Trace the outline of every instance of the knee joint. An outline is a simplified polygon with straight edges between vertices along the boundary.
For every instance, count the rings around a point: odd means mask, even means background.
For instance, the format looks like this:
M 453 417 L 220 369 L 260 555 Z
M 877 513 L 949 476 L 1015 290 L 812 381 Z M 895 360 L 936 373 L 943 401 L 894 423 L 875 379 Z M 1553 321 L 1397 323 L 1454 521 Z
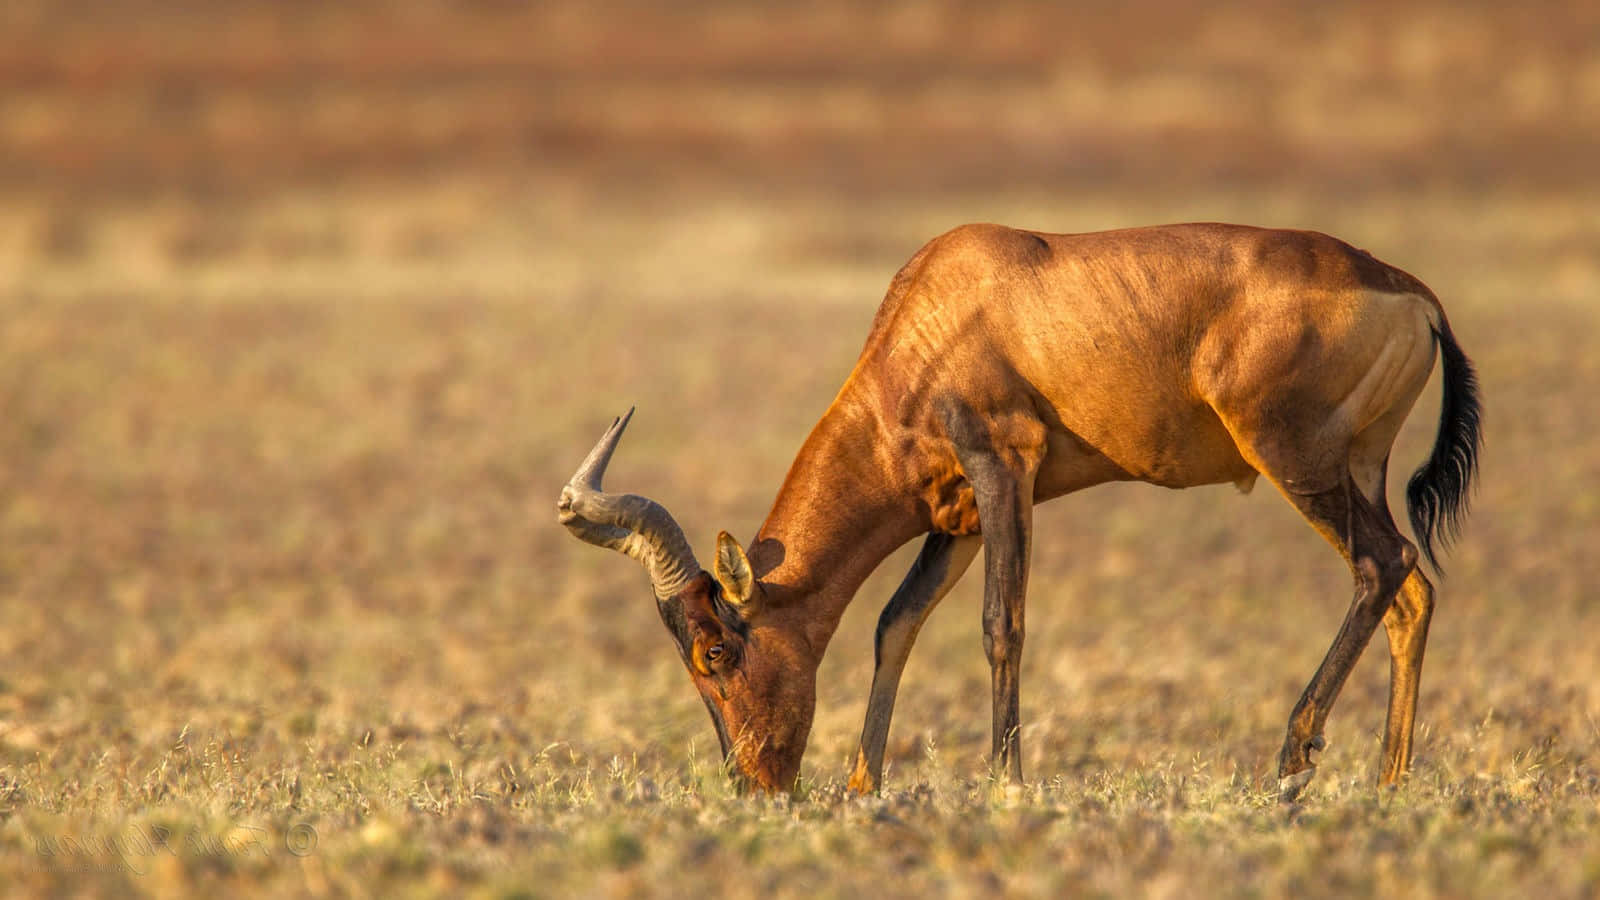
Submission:
M 1416 566 L 1419 559 L 1419 555 L 1415 546 L 1408 541 L 1402 543 L 1401 560 L 1405 571 L 1408 575 Z
M 986 655 L 991 662 L 1012 657 L 1020 652 L 1025 634 L 1020 626 L 1009 623 L 986 623 L 983 642 Z
M 1370 602 L 1385 610 L 1393 603 L 1406 580 L 1415 569 L 1416 554 L 1413 549 L 1409 554 L 1402 553 L 1399 557 L 1380 561 L 1369 556 L 1357 559 L 1354 566 L 1360 586 Z

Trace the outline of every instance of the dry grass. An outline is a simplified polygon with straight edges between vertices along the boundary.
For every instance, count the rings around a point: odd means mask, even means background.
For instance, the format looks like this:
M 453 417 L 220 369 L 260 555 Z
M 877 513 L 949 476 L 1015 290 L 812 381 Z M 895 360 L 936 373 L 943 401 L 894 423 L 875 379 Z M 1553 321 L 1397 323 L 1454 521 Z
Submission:
M 1089 18 L 1053 52 L 1062 14 L 1019 5 L 855 20 L 844 10 L 667 16 L 647 30 L 551 4 L 540 28 L 490 4 L 456 19 L 418 3 L 386 29 L 331 18 L 302 42 L 252 43 L 253 6 L 211 42 L 192 16 L 33 27 L 73 53 L 6 48 L 7 76 L 30 89 L 0 98 L 9 183 L 0 232 L 0 884 L 33 895 L 128 894 L 934 895 L 1593 896 L 1600 890 L 1600 614 L 1593 540 L 1600 517 L 1596 328 L 1600 323 L 1599 181 L 1570 162 L 1600 143 L 1593 48 L 1576 10 L 1553 9 L 1542 27 L 1486 7 L 1382 14 L 1357 3 L 1299 20 L 1243 6 L 1200 22 L 1174 14 L 1147 43 L 1115 17 Z M 1434 286 L 1484 380 L 1489 444 L 1470 530 L 1450 558 L 1424 677 L 1416 774 L 1398 794 L 1373 789 L 1386 674 L 1381 638 L 1353 677 L 1329 726 L 1330 749 L 1298 815 L 1273 803 L 1273 759 L 1288 710 L 1334 634 L 1351 588 L 1337 557 L 1271 492 L 1103 487 L 1040 509 L 1024 683 L 1024 793 L 995 792 L 987 777 L 988 677 L 978 637 L 978 578 L 962 583 L 921 636 L 897 712 L 884 797 L 854 800 L 842 792 L 870 677 L 872 621 L 910 557 L 890 559 L 847 615 L 821 674 L 820 710 L 796 799 L 734 797 L 719 772 L 714 738 L 631 563 L 574 542 L 552 521 L 555 492 L 611 414 L 640 406 L 612 479 L 662 499 L 702 544 L 721 527 L 753 534 L 793 452 L 848 370 L 889 275 L 925 238 L 959 221 L 994 220 L 1066 231 L 1193 218 L 1313 227 L 1344 236 Z M 177 119 L 79 117 L 165 86 L 189 86 Z M 1425 453 L 1438 400 L 1430 390 L 1396 449 L 1397 477 Z

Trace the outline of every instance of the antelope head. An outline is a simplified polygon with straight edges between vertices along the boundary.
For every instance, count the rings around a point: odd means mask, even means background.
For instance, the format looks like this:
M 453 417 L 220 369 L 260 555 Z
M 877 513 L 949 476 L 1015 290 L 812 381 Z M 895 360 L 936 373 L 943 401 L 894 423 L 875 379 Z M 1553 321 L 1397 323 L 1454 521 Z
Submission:
M 557 520 L 582 541 L 619 551 L 642 564 L 650 577 L 658 610 L 711 717 L 726 762 L 731 763 L 734 774 L 769 792 L 789 791 L 796 780 L 814 712 L 817 657 L 799 629 L 784 626 L 783 610 L 768 608 L 764 586 L 756 580 L 742 547 L 725 530 L 718 537 L 713 571 L 702 569 L 680 527 L 662 505 L 640 495 L 604 493 L 600 481 L 632 413 L 632 409 L 607 430 L 560 494 Z

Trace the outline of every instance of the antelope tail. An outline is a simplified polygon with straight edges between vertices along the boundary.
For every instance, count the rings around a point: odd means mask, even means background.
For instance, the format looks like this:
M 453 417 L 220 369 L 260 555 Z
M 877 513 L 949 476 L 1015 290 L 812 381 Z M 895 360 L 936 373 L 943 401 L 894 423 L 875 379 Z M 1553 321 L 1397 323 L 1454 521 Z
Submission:
M 1436 572 L 1443 573 L 1434 549 L 1436 540 L 1442 550 L 1457 536 L 1466 514 L 1472 479 L 1476 473 L 1482 442 L 1481 426 L 1482 412 L 1477 376 L 1472 365 L 1455 340 L 1447 321 L 1442 318 L 1435 332 L 1442 358 L 1442 397 L 1439 429 L 1431 455 L 1409 480 L 1406 492 L 1410 519 L 1415 536 L 1423 553 Z

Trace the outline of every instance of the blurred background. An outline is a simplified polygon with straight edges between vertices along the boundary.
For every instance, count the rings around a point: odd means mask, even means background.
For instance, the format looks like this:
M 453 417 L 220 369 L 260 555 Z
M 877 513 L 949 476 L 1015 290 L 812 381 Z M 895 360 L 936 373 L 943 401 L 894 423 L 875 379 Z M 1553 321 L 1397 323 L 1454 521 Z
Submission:
M 17 0 L 1 11 L 4 102 L 0 136 L 8 294 L 90 289 L 99 269 L 120 289 L 153 290 L 181 272 L 187 289 L 225 289 L 219 269 L 263 269 L 258 292 L 326 269 L 361 270 L 355 292 L 426 294 L 420 273 L 442 267 L 462 282 L 493 261 L 538 279 L 541 294 L 593 285 L 645 254 L 733 248 L 767 253 L 763 268 L 800 262 L 893 264 L 926 235 L 882 227 L 880 219 L 923 210 L 922 231 L 988 212 L 1014 212 L 1040 228 L 1114 225 L 1086 204 L 1191 203 L 1200 213 L 1223 197 L 1274 195 L 1238 209 L 1259 219 L 1326 218 L 1355 203 L 1391 208 L 1416 242 L 1451 225 L 1422 214 L 1428 201 L 1487 209 L 1590 189 L 1600 145 L 1600 68 L 1592 3 L 1326 4 L 1303 10 L 1250 2 L 1195 8 L 1169 3 L 908 3 L 854 4 L 680 3 L 88 3 Z
M 260 771 L 285 775 L 364 736 L 418 754 L 451 753 L 469 774 L 558 745 L 567 769 L 630 754 L 670 770 L 716 746 L 632 562 L 577 543 L 553 523 L 558 488 L 614 414 L 640 406 L 607 485 L 656 496 L 704 549 L 719 527 L 753 536 L 795 449 L 845 378 L 890 275 L 929 237 L 965 221 L 1073 232 L 1190 219 L 1323 229 L 1412 272 L 1436 289 L 1484 379 L 1489 446 L 1475 515 L 1450 564 L 1424 684 L 1422 753 L 1592 752 L 1596 706 L 1594 537 L 1600 503 L 1594 339 L 1600 278 L 1600 7 L 1594 3 L 982 3 L 238 2 L 168 3 L 11 0 L 0 8 L 0 720 L 0 767 L 17 801 L 85 815 L 163 801 L 121 784 L 185 733 L 219 736 Z M 1024 697 L 1028 773 L 1046 777 L 1206 750 L 1219 771 L 1266 777 L 1286 712 L 1333 635 L 1349 592 L 1344 566 L 1277 497 L 1110 486 L 1041 510 Z M 981 772 L 989 740 L 974 577 L 929 625 L 907 677 L 890 759 L 908 767 L 936 740 L 957 772 Z M 902 552 L 862 592 L 829 656 L 807 778 L 843 779 L 865 699 L 873 618 L 909 559 Z M 1334 716 L 1351 760 L 1374 761 L 1386 667 L 1375 648 Z M 1392 482 L 1407 476 L 1431 444 L 1438 394 L 1431 388 L 1401 439 Z M 1497 738 L 1473 730 L 1486 709 L 1527 711 Z

